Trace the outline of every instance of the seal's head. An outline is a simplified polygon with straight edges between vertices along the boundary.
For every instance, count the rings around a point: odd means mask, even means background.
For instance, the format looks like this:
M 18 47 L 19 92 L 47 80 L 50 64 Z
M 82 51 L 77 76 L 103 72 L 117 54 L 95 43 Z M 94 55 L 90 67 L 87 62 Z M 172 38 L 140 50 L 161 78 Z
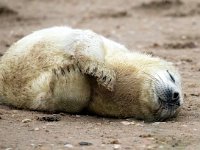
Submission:
M 155 120 L 162 121 L 168 118 L 174 117 L 179 111 L 179 109 L 183 102 L 183 99 L 181 91 L 181 84 L 180 77 L 178 73 L 172 66 L 168 64 L 165 68 L 154 70 L 149 74 L 148 73 L 149 79 L 149 80 L 151 83 L 152 94 L 149 95 L 154 101 L 153 109 L 155 110 L 154 117 Z
M 180 76 L 178 72 L 174 66 L 170 63 L 158 58 L 152 58 L 152 59 L 151 63 L 147 64 L 146 65 L 143 70 L 144 75 L 145 79 L 143 84 L 146 85 L 142 92 L 141 96 L 145 99 L 145 98 L 149 100 L 150 101 L 152 105 L 151 107 L 153 115 L 153 120 L 160 121 L 162 121 L 172 117 L 176 116 L 180 109 L 180 107 L 183 103 L 183 99 L 181 85 L 181 81 Z M 145 94 L 145 92 L 147 92 L 150 94 Z

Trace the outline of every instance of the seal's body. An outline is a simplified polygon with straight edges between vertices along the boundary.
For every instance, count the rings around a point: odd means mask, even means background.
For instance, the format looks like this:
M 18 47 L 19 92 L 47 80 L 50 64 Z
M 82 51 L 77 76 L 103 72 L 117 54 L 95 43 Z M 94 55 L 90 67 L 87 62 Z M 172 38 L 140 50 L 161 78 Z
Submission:
M 131 52 L 122 45 L 108 39 L 89 30 L 72 29 L 67 27 L 54 27 L 35 32 L 25 37 L 14 44 L 5 54 L 2 58 L 0 64 L 0 88 L 1 102 L 5 104 L 14 106 L 20 108 L 53 112 L 58 111 L 73 113 L 77 113 L 81 111 L 85 108 L 94 113 L 105 116 L 122 117 L 132 117 L 149 120 L 153 120 L 157 119 L 162 120 L 174 116 L 182 102 L 180 78 L 178 73 L 172 65 L 166 61 L 143 54 L 135 52 Z

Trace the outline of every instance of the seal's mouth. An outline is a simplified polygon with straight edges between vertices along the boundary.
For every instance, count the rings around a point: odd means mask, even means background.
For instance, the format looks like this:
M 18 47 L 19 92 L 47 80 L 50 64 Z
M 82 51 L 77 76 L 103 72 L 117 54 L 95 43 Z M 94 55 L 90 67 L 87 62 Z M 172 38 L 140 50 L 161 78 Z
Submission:
M 160 102 L 160 107 L 164 109 L 173 109 L 171 108 L 176 109 L 179 107 L 180 107 L 180 101 L 179 100 L 175 101 L 166 101 L 162 100 L 159 96 L 158 99 L 159 104 Z
M 160 97 L 158 97 L 159 107 L 156 112 L 155 115 L 155 120 L 158 121 L 164 121 L 170 118 L 175 117 L 178 111 L 178 109 L 180 106 L 180 102 L 179 100 L 175 102 L 171 102 L 162 100 Z

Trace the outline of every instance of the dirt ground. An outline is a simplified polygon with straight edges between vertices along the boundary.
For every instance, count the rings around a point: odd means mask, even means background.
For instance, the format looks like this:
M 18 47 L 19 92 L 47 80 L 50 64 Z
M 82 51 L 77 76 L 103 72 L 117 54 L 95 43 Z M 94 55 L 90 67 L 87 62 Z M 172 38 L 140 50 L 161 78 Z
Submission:
M 138 50 L 158 56 L 174 63 L 179 69 L 182 76 L 184 97 L 185 102 L 181 111 L 177 118 L 164 122 L 145 123 L 145 122 L 132 119 L 118 119 L 104 118 L 95 116 L 62 114 L 51 115 L 39 112 L 21 110 L 0 106 L 0 149 L 4 149 L 8 150 L 15 149 L 20 150 L 37 149 L 35 150 L 56 149 L 128 149 L 200 149 L 200 142 L 200 60 L 200 4 L 199 0 L 159 0 L 154 1 L 146 0 L 64 0 L 0 0 L 0 51 L 2 56 L 12 43 L 35 30 L 47 27 L 62 25 L 66 25 L 78 28 L 88 28 L 109 38 L 119 42 L 125 45 L 131 50 Z

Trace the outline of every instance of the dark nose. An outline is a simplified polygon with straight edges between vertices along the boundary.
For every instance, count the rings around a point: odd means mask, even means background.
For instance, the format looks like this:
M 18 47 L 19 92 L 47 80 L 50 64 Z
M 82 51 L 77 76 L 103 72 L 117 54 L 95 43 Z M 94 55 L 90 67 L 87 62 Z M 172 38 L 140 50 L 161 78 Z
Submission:
M 172 101 L 174 102 L 178 101 L 180 97 L 179 98 L 179 93 L 177 92 L 173 92 L 172 95 Z
M 162 91 L 163 90 L 158 90 L 158 95 L 159 101 L 160 101 L 165 105 L 170 107 L 177 108 L 181 105 L 181 93 L 176 90 L 177 89 L 170 88 L 166 88 Z

